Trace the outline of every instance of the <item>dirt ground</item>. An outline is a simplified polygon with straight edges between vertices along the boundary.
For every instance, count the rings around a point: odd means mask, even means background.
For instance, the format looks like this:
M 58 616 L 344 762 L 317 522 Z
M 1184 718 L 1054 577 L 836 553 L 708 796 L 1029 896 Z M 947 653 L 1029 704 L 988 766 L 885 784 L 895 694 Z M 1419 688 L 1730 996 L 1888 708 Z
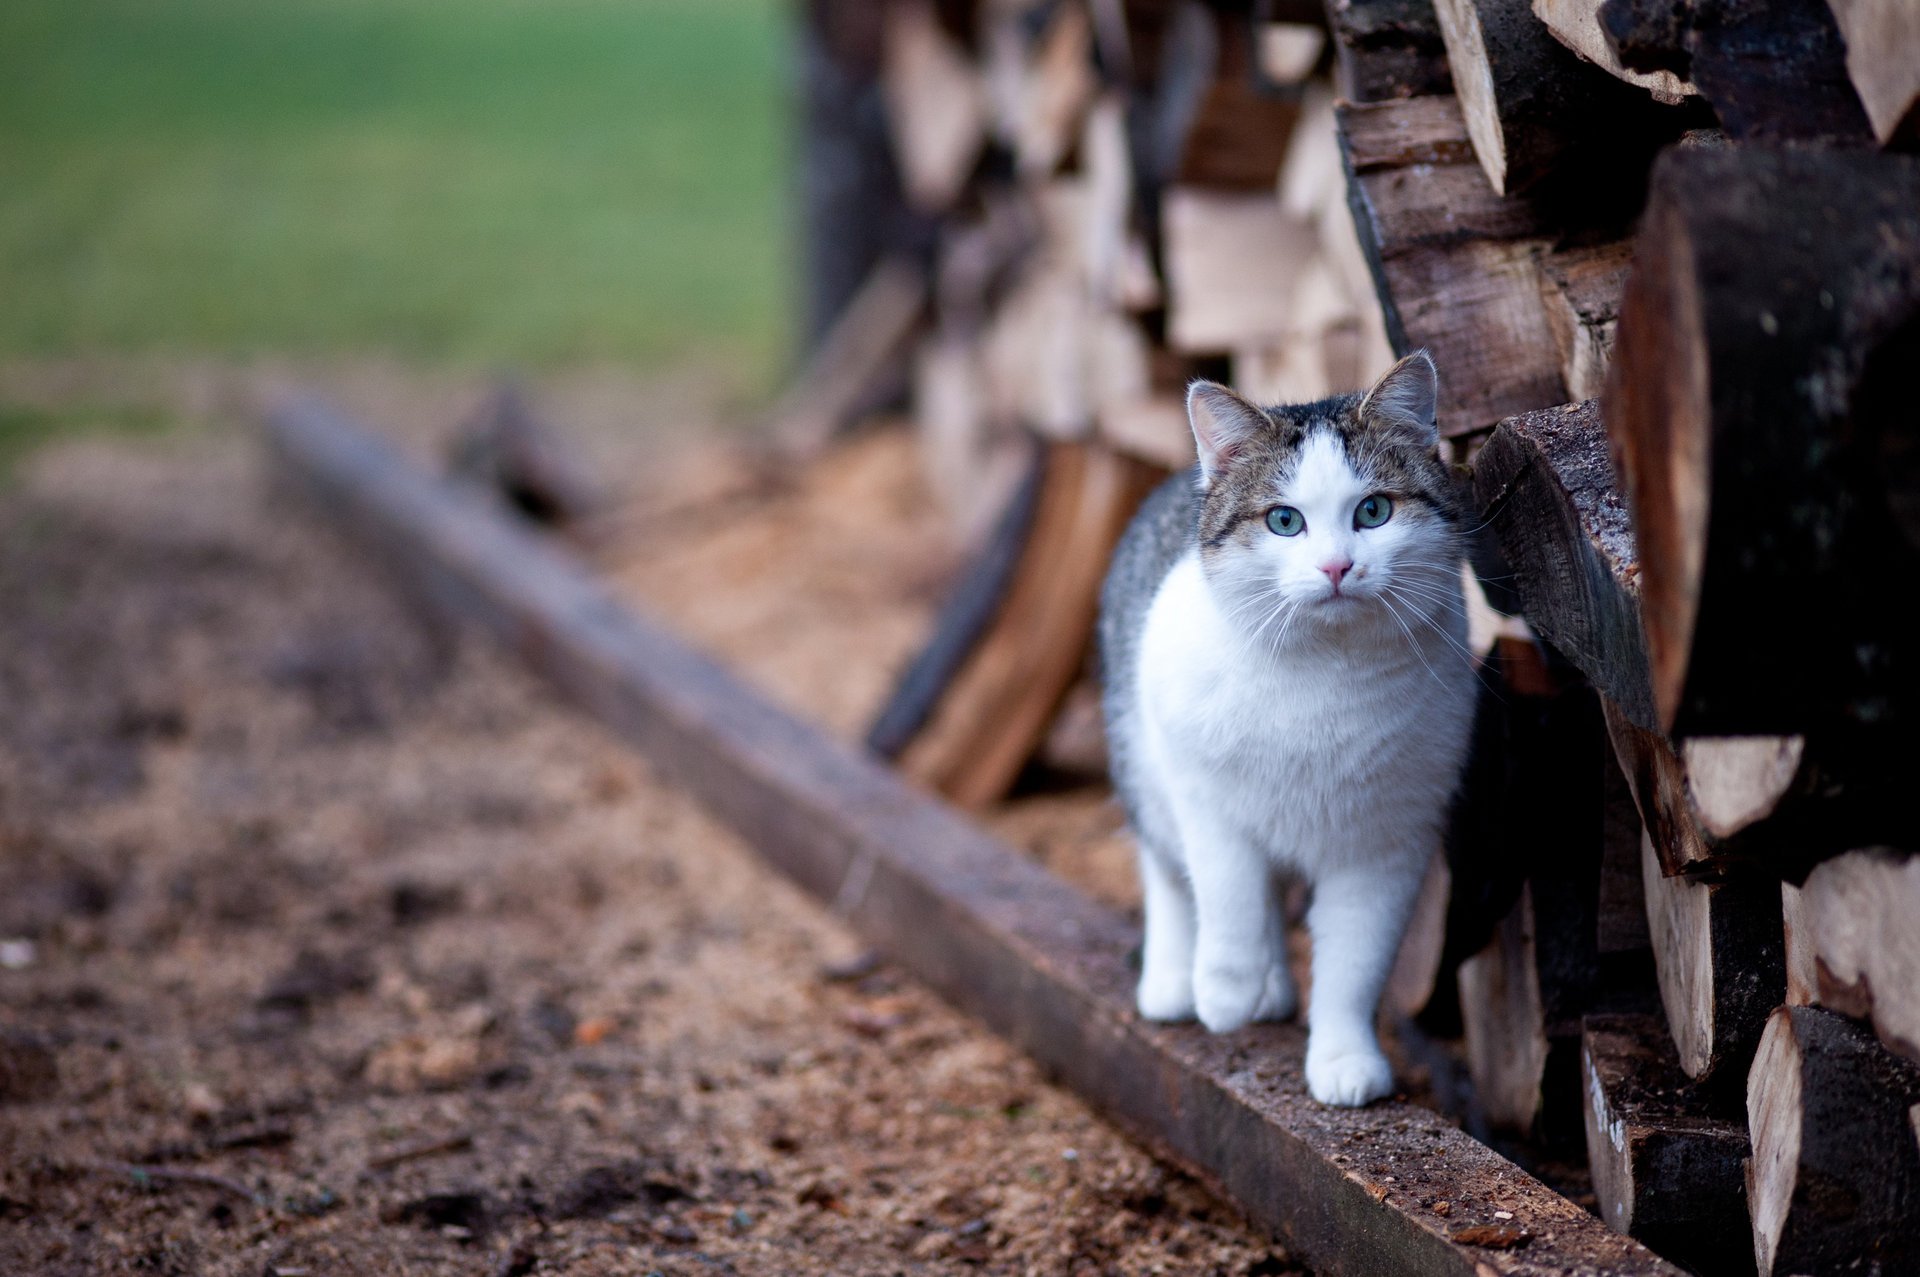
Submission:
M 0 500 L 0 1273 L 431 1274 L 1297 1272 L 1207 1191 L 1132 1147 L 1008 1048 L 886 966 L 641 763 L 487 647 L 420 628 L 363 564 L 265 483 L 250 441 L 228 428 L 180 439 L 64 445 L 39 455 Z M 845 632 L 900 661 L 913 649 L 952 559 L 898 444 L 881 437 L 855 448 L 827 491 L 710 453 L 665 466 L 591 551 L 618 582 L 785 699 L 852 733 L 886 689 L 887 663 L 848 659 Z M 1115 821 L 1096 794 L 1073 794 L 1011 830 L 1090 888 L 1124 903 Z M 899 518 L 876 538 L 853 494 L 896 503 Z M 768 587 L 805 572 L 813 604 Z

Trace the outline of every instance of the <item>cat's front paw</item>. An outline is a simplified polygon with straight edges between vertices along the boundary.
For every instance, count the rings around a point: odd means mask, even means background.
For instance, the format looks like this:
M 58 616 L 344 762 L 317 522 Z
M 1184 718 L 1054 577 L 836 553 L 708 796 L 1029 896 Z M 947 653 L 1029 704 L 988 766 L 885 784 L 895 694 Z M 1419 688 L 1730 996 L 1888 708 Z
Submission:
M 1317 1055 L 1309 1048 L 1305 1069 L 1308 1089 L 1313 1098 L 1325 1105 L 1340 1107 L 1359 1107 L 1390 1094 L 1394 1088 L 1391 1064 L 1376 1048 L 1365 1048 L 1324 1056 Z
M 1151 972 L 1143 975 L 1137 987 L 1136 1003 L 1139 1013 L 1144 1019 L 1161 1022 L 1176 1022 L 1194 1019 L 1195 1003 L 1191 975 L 1183 971 L 1177 974 Z
M 1232 1032 L 1260 1017 L 1267 986 L 1267 974 L 1262 968 L 1214 968 L 1197 971 L 1194 981 L 1195 1008 L 1200 1022 L 1212 1033 Z

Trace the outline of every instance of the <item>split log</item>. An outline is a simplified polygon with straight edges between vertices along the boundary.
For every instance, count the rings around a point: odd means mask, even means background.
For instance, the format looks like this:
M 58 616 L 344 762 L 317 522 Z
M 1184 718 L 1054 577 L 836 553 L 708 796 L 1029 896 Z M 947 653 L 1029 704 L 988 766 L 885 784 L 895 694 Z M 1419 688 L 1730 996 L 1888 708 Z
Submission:
M 1015 159 L 1020 173 L 1031 180 L 1055 173 L 1072 149 L 1081 132 L 1082 121 L 1096 90 L 1092 48 L 1092 29 L 1087 10 L 1079 4 L 1061 5 L 1046 31 L 1040 37 L 1023 80 L 1013 131 Z
M 1534 276 L 1533 258 L 1550 244 L 1551 232 L 1532 203 L 1495 194 L 1475 160 L 1457 102 L 1446 96 L 1342 107 L 1337 111 L 1355 226 L 1375 279 L 1389 338 L 1398 353 L 1426 347 L 1441 370 L 1440 427 L 1448 437 L 1472 432 L 1513 414 L 1566 401 L 1559 360 Z
M 1872 140 L 1868 118 L 1847 73 L 1845 46 L 1826 0 L 1605 0 L 1599 11 L 1600 22 L 1622 63 L 1635 70 L 1669 70 L 1686 76 L 1712 106 L 1730 139 L 1749 142 L 1795 141 L 1845 144 Z
M 1283 337 L 1295 329 L 1296 315 L 1291 304 L 1302 266 L 1314 251 L 1316 240 L 1310 225 L 1285 213 L 1272 194 L 1270 174 L 1267 190 L 1256 195 L 1176 186 L 1163 195 L 1164 250 L 1169 305 L 1167 341 L 1174 350 L 1190 353 L 1225 353 L 1262 339 Z
M 972 61 L 942 26 L 932 0 L 902 0 L 885 8 L 885 51 L 881 81 L 898 165 L 909 199 L 920 209 L 936 213 L 951 207 L 963 189 L 986 140 L 986 106 Z
M 1723 1082 L 1729 1077 L 1744 1075 L 1769 1012 L 1783 1001 L 1785 986 L 1783 926 L 1777 885 L 1772 880 L 1750 877 L 1715 883 L 1665 875 L 1650 839 L 1643 841 L 1643 883 L 1662 1003 L 1683 1072 L 1693 1080 Z
M 1605 152 L 1619 152 L 1620 159 L 1640 169 L 1652 152 L 1657 107 L 1646 95 L 1586 64 L 1547 31 L 1526 0 L 1434 0 L 1465 124 L 1482 168 L 1496 194 L 1519 193 L 1557 171 L 1600 163 Z
M 1744 1196 L 1744 1163 L 1750 1151 L 1745 1123 L 1719 1116 L 1710 1098 L 1684 1076 L 1663 1022 L 1655 1015 L 1604 1015 L 1585 1018 L 1581 1056 L 1584 1086 L 1587 1153 L 1597 1210 L 1608 1226 L 1703 1274 L 1753 1274 L 1749 1225 Z
M 1334 38 L 1340 96 L 1351 103 L 1367 103 L 1451 92 L 1452 84 L 1441 34 L 1431 0 L 1327 0 L 1327 14 Z
M 1886 1046 L 1920 1063 L 1920 858 L 1886 851 L 1856 851 L 1830 860 L 1815 868 L 1799 893 L 1806 948 L 1811 951 L 1818 1004 L 1871 1022 Z
M 1815 946 L 1806 913 L 1804 890 L 1784 881 L 1781 885 L 1786 983 L 1785 1005 L 1814 1005 L 1818 995 L 1818 961 Z
M 1263 82 L 1253 24 L 1242 14 L 1223 12 L 1214 17 L 1214 58 L 1211 72 L 1185 134 L 1172 180 L 1183 185 L 1272 192 L 1301 103 L 1297 92 L 1279 91 Z
M 1835 763 L 1829 783 L 1844 785 L 1883 769 L 1920 708 L 1920 636 L 1886 602 L 1886 584 L 1920 573 L 1920 433 L 1911 410 L 1911 370 L 1920 359 L 1920 160 L 1868 153 L 1742 149 L 1669 151 L 1658 163 L 1621 313 L 1604 413 L 1634 517 L 1652 688 L 1661 723 L 1677 735 L 1808 735 L 1811 756 Z M 1769 641 L 1781 598 L 1818 597 L 1796 615 L 1791 642 Z M 1888 822 L 1910 829 L 1914 804 L 1883 794 Z M 1883 742 L 1838 759 L 1834 736 Z
M 1617 323 L 1618 307 L 1631 267 L 1631 243 L 1625 240 L 1555 250 L 1539 257 L 1539 279 L 1546 317 L 1560 356 L 1562 373 L 1571 399 L 1579 402 L 1602 395 Z
M 1486 1122 L 1497 1129 L 1529 1135 L 1537 1134 L 1545 1111 L 1550 1059 L 1555 1074 L 1567 1073 L 1568 1041 L 1563 1033 L 1558 1043 L 1549 1040 L 1536 959 L 1537 930 L 1530 893 L 1523 886 L 1521 896 L 1486 948 L 1458 967 L 1459 995 L 1469 1073 Z
M 1848 76 L 1859 96 L 1878 140 L 1885 147 L 1907 150 L 1920 146 L 1920 8 L 1906 0 L 1827 0 L 1845 44 Z
M 1771 1016 L 1748 1082 L 1747 1104 L 1753 1152 L 1746 1181 L 1754 1251 L 1759 1274 L 1805 1274 L 1814 1277 L 1864 1272 L 1901 1273 L 1920 1271 L 1920 1147 L 1916 1146 L 1909 1110 L 1920 1100 L 1920 1066 L 1887 1052 L 1868 1030 L 1836 1014 L 1809 1007 L 1782 1007 Z
M 1631 718 L 1644 723 L 1653 718 L 1640 618 L 1633 531 L 1616 489 L 1598 404 L 1589 402 L 1523 414 L 1501 423 L 1477 455 L 1474 474 L 1475 498 L 1513 574 L 1530 624 Z
M 1655 100 L 1668 104 L 1678 104 L 1699 92 L 1692 84 L 1669 70 L 1637 71 L 1625 66 L 1603 30 L 1599 18 L 1602 0 L 1533 0 L 1532 10 L 1554 38 L 1586 60 L 1617 78 L 1646 90 Z
M 1100 587 L 1114 543 L 1160 471 L 1091 443 L 1051 444 L 1026 545 L 990 629 L 980 637 L 921 730 L 900 753 L 900 767 L 911 779 L 964 807 L 979 809 L 1003 798 L 1045 735 L 1055 713 L 1079 673 L 1092 633 Z

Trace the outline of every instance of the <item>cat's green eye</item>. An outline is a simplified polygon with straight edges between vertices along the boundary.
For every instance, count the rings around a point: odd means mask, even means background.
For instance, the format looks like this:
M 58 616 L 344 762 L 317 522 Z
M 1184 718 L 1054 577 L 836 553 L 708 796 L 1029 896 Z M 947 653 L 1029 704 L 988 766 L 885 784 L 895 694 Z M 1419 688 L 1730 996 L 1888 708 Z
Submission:
M 1393 504 L 1390 498 L 1383 495 L 1375 494 L 1367 497 L 1360 502 L 1355 509 L 1354 522 L 1356 528 L 1374 528 L 1385 524 L 1391 517 L 1393 510 Z
M 1288 537 L 1297 535 L 1305 530 L 1305 520 L 1300 511 L 1290 506 L 1279 506 L 1268 512 L 1266 522 L 1271 532 L 1279 536 Z

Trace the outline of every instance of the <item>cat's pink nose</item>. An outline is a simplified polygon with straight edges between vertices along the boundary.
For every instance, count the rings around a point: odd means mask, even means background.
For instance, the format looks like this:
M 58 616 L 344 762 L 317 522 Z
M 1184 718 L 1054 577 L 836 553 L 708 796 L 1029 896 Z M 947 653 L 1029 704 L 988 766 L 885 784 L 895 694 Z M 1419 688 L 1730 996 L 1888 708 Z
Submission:
M 1340 559 L 1321 564 L 1320 569 L 1329 579 L 1337 593 L 1344 577 L 1353 565 L 1351 559 Z

